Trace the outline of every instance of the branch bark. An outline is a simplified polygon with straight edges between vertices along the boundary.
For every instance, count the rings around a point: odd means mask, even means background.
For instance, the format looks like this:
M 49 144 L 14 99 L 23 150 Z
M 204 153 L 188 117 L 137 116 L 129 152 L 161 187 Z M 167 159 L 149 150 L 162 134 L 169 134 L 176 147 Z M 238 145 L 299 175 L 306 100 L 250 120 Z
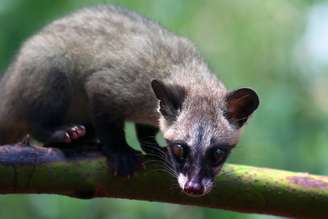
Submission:
M 175 183 L 169 175 L 150 167 L 140 172 L 131 179 L 123 179 L 111 175 L 105 158 L 95 150 L 82 152 L 78 155 L 67 158 L 59 149 L 30 146 L 23 143 L 15 145 L 0 146 L 0 194 L 25 193 L 35 193 L 58 194 L 66 195 L 78 198 L 106 197 L 156 201 L 223 209 L 243 212 L 268 214 L 301 218 L 328 218 L 328 177 L 278 170 L 238 165 L 227 164 L 218 179 L 214 190 L 208 195 L 200 198 L 191 198 L 181 193 Z

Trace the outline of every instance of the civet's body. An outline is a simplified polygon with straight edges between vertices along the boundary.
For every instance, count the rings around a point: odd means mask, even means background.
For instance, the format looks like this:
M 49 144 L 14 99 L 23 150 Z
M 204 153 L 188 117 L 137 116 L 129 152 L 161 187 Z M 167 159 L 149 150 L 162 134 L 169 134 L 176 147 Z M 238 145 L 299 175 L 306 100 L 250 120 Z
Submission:
M 203 195 L 212 189 L 215 174 L 219 172 L 232 147 L 238 142 L 240 129 L 259 103 L 256 93 L 250 89 L 240 89 L 229 93 L 222 83 L 210 71 L 191 42 L 168 31 L 156 23 L 137 14 L 121 8 L 110 6 L 99 6 L 78 11 L 51 23 L 25 42 L 0 83 L 0 144 L 13 143 L 29 133 L 38 140 L 54 145 L 67 144 L 82 138 L 98 138 L 111 165 L 120 176 L 131 176 L 141 163 L 135 151 L 127 145 L 123 130 L 125 121 L 135 122 L 139 139 L 145 151 L 151 152 L 146 145 L 155 145 L 154 136 L 159 128 L 168 143 L 169 161 L 177 175 L 180 186 L 187 193 L 193 195 Z

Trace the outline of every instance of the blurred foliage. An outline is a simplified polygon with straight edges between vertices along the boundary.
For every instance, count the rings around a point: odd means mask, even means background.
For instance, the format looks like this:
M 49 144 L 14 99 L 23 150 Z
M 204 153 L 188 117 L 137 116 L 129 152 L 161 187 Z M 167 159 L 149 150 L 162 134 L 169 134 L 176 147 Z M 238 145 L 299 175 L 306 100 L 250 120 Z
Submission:
M 230 158 L 230 162 L 308 172 L 328 175 L 328 147 L 327 143 L 328 123 L 328 73 L 328 38 L 317 24 L 328 23 L 328 16 L 321 16 L 328 13 L 328 4 L 324 1 L 296 0 L 291 1 L 277 0 L 262 1 L 258 0 L 223 0 L 219 1 L 211 0 L 200 1 L 196 0 L 137 0 L 111 0 L 0 0 L 0 71 L 4 71 L 24 40 L 53 19 L 84 6 L 100 3 L 111 3 L 118 4 L 139 12 L 158 21 L 172 31 L 188 37 L 196 44 L 213 70 L 232 89 L 247 85 L 256 89 L 261 97 L 261 106 L 249 123 L 243 134 L 241 141 Z M 85 201 L 57 196 L 34 195 L 28 196 L 0 196 L 0 218 L 113 218 L 117 219 L 140 218 L 194 218 L 247 218 L 252 219 L 277 218 L 263 215 L 251 215 L 215 210 L 158 203 L 111 199 L 100 199 Z M 131 124 L 127 129 L 130 144 L 137 145 Z

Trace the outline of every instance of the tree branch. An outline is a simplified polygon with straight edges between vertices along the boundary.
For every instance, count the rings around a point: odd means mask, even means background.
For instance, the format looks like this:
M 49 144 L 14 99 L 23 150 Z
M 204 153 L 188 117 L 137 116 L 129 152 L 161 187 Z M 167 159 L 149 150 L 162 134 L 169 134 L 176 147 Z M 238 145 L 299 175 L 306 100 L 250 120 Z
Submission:
M 0 194 L 23 193 L 36 193 L 59 194 L 80 198 L 108 197 L 156 201 L 215 208 L 219 208 L 242 212 L 261 213 L 300 218 L 328 218 L 328 177 L 311 175 L 306 173 L 300 173 L 238 165 L 227 164 L 218 179 L 215 188 L 209 195 L 199 198 L 191 198 L 181 193 L 175 183 L 169 175 L 151 167 L 139 172 L 136 176 L 130 179 L 124 179 L 112 176 L 107 166 L 106 159 L 99 153 L 95 151 L 85 151 L 68 158 L 58 149 L 29 146 L 25 144 L 0 146 Z

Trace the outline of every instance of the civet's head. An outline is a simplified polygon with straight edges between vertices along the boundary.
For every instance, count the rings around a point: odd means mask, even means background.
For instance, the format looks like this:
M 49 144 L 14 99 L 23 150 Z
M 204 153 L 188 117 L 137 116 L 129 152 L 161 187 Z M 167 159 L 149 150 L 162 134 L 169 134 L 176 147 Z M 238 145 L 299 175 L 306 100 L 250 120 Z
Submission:
M 215 181 L 215 177 L 219 172 L 234 146 L 238 143 L 240 130 L 250 116 L 257 108 L 259 104 L 259 99 L 255 91 L 248 88 L 243 88 L 230 92 L 224 90 L 218 91 L 212 90 L 194 92 L 180 86 L 167 84 L 161 81 L 153 80 L 151 85 L 155 94 L 159 101 L 160 123 L 160 128 L 168 145 L 168 150 L 170 163 L 176 174 L 178 182 L 182 190 L 187 194 L 193 196 L 201 196 L 206 194 L 212 190 Z

